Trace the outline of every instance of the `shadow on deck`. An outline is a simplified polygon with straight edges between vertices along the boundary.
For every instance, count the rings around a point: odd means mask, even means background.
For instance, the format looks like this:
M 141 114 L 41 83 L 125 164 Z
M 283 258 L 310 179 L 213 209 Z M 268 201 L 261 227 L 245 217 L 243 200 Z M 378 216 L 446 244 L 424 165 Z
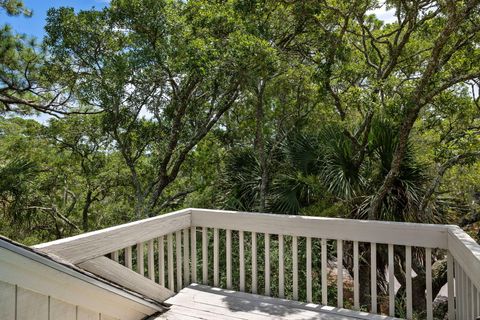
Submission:
M 168 303 L 172 305 L 170 310 L 155 319 L 184 319 L 188 320 L 197 319 L 301 319 L 342 320 L 357 319 L 395 319 L 392 318 L 344 309 L 318 305 L 311 303 L 306 303 L 257 295 L 229 290 L 221 289 L 197 284 L 193 284 L 181 290 L 178 294 L 166 301 Z

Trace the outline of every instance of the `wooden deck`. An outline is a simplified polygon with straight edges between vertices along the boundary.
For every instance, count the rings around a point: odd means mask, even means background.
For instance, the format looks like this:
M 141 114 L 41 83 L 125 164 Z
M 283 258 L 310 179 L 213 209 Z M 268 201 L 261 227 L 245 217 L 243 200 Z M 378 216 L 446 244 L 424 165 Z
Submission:
M 303 303 L 282 299 L 268 297 L 210 287 L 196 284 L 193 284 L 181 290 L 178 294 L 166 301 L 168 303 L 172 305 L 170 310 L 154 319 L 159 320 L 163 319 L 176 320 L 213 319 L 258 319 L 262 320 L 273 319 L 290 319 L 294 320 L 305 319 L 338 320 L 363 319 L 395 319 L 393 318 L 349 310 L 323 306 L 310 303 Z

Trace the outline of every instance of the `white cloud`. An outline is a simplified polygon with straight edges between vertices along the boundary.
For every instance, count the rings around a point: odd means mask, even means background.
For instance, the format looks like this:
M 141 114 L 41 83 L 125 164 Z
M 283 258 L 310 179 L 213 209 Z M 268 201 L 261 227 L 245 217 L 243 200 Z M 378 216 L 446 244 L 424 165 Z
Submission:
M 371 10 L 366 13 L 369 14 L 374 14 L 376 15 L 378 19 L 382 20 L 386 23 L 391 23 L 396 22 L 395 9 L 391 9 L 387 10 L 386 6 L 384 3 L 382 6 L 374 10 Z

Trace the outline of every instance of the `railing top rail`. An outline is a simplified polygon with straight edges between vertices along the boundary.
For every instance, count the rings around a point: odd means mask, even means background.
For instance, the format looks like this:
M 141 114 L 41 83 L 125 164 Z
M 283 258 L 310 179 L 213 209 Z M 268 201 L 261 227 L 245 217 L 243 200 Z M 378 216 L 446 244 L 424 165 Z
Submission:
M 208 227 L 265 233 L 333 239 L 352 241 L 369 242 L 447 249 L 447 229 L 451 226 L 441 225 L 410 223 L 330 218 L 293 215 L 286 215 L 231 211 L 198 209 L 191 209 L 191 218 L 192 226 Z
M 190 227 L 191 223 L 190 218 L 190 209 L 182 210 L 154 217 L 112 227 L 82 234 L 71 237 L 40 244 L 33 247 L 59 256 L 74 264 L 80 263 L 135 244 L 141 242 L 145 241 L 185 228 Z
M 477 288 L 480 288 L 480 245 L 473 240 L 467 233 L 457 226 L 450 226 L 448 232 L 448 247 L 449 251 L 454 257 L 456 262 L 460 264 L 460 266 Z
M 246 219 L 251 218 L 257 216 L 264 216 L 277 218 L 281 217 L 285 217 L 295 219 L 318 220 L 327 222 L 331 221 L 340 222 L 345 222 L 354 221 L 360 223 L 365 223 L 382 225 L 387 226 L 398 226 L 401 228 L 409 226 L 412 227 L 431 228 L 433 230 L 445 230 L 445 228 L 454 227 L 459 227 L 455 225 L 443 224 L 435 224 L 411 222 L 386 221 L 380 220 L 351 219 L 347 218 L 343 218 L 325 217 L 301 215 L 296 215 L 277 213 L 266 213 L 258 212 L 238 211 L 230 210 L 212 209 L 190 208 L 184 210 L 188 210 L 192 213 L 198 214 L 205 213 L 209 213 L 232 214 L 236 215 L 247 216 Z
M 75 264 L 89 260 L 117 250 L 192 226 L 238 230 L 264 233 L 290 235 L 342 240 L 391 244 L 457 250 L 459 245 L 463 245 L 463 251 L 472 252 L 455 258 L 466 260 L 465 255 L 470 254 L 472 259 L 480 261 L 480 247 L 458 227 L 453 225 L 441 225 L 348 219 L 246 212 L 189 208 L 159 216 L 112 227 L 71 237 L 37 245 L 35 247 L 55 254 Z

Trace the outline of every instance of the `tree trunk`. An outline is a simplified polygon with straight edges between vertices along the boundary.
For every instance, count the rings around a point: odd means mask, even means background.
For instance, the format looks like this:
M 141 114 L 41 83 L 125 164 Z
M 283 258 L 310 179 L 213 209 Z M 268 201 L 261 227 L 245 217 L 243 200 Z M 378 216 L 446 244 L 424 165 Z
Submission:
M 88 216 L 88 212 L 92 202 L 93 202 L 92 197 L 92 191 L 90 190 L 88 190 L 86 197 L 84 206 L 82 212 L 82 227 L 84 232 L 88 231 L 89 229 Z
M 256 111 L 255 115 L 256 121 L 255 149 L 259 158 L 261 178 L 258 211 L 263 212 L 265 211 L 266 203 L 266 198 L 268 179 L 267 157 L 265 147 L 265 142 L 263 128 L 265 119 L 264 108 L 264 93 L 266 84 L 266 80 L 261 80 L 256 91 L 257 96 L 256 107 Z
M 422 108 L 430 102 L 434 96 L 440 93 L 444 88 L 448 88 L 452 85 L 456 83 L 457 79 L 463 79 L 462 77 L 450 79 L 447 83 L 436 88 L 432 84 L 435 75 L 441 68 L 452 56 L 443 50 L 451 37 L 460 27 L 462 23 L 473 11 L 471 9 L 478 5 L 478 0 L 467 1 L 465 8 L 459 12 L 451 15 L 447 15 L 447 20 L 443 28 L 439 33 L 431 52 L 431 56 L 421 77 L 413 92 L 406 101 L 404 118 L 398 133 L 398 142 L 391 164 L 391 168 L 377 192 L 371 204 L 369 215 L 369 219 L 377 219 L 380 215 L 385 197 L 391 190 L 400 173 L 401 165 L 406 153 L 409 138 L 410 134 Z

